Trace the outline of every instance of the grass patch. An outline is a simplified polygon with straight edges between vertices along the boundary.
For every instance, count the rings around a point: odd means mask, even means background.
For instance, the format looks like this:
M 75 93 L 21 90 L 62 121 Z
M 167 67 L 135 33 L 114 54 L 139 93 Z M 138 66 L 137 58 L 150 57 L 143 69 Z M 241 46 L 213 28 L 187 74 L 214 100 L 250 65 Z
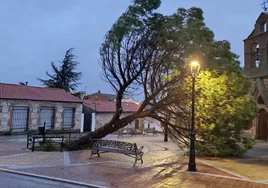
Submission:
M 245 177 L 249 178 L 253 180 L 268 180 L 268 175 L 267 177 L 268 171 L 268 160 L 252 159 L 231 158 L 223 158 L 225 159 L 219 158 L 203 158 L 201 159 L 216 167 L 220 167 L 222 168 L 238 174 Z

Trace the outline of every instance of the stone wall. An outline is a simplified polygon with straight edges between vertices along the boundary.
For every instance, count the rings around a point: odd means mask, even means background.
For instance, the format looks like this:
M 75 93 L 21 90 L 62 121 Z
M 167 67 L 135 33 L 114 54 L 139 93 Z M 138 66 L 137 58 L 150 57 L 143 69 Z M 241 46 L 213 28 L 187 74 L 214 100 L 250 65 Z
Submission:
M 12 127 L 12 107 L 19 106 L 25 106 L 29 108 L 28 121 L 28 129 L 31 130 L 37 130 L 40 123 L 40 111 L 41 107 L 51 107 L 55 109 L 54 116 L 54 125 L 53 129 L 62 129 L 63 125 L 64 113 L 64 108 L 75 108 L 74 121 L 74 125 L 73 129 L 80 129 L 81 116 L 82 110 L 82 104 L 80 103 L 67 103 L 53 102 L 22 100 L 0 100 L 0 131 L 8 131 L 13 128 Z
M 96 129 L 97 129 L 103 126 L 111 120 L 114 114 L 115 113 L 97 113 L 96 116 Z M 132 122 L 125 127 L 129 128 L 135 128 L 135 121 Z M 129 113 L 123 113 L 122 112 L 121 117 L 124 117 L 131 114 Z M 142 123 L 143 123 L 141 119 L 139 121 L 139 127 L 141 127 Z
M 10 103 L 3 101 L 0 100 L 0 131 L 9 131 L 10 127 L 9 128 L 10 120 L 10 115 L 11 117 L 10 108 Z

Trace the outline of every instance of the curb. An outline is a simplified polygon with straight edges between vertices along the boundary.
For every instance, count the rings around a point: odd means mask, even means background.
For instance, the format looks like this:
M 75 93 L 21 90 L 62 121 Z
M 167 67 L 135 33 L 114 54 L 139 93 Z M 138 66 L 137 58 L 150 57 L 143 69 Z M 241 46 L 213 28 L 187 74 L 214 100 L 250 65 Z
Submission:
M 235 173 L 222 168 L 213 166 L 210 164 L 206 162 L 200 161 L 199 162 L 207 165 L 217 169 L 223 171 L 232 175 L 236 176 L 238 177 L 233 177 L 220 175 L 205 173 L 195 172 L 191 172 L 185 171 L 185 173 L 194 173 L 206 175 L 210 176 L 221 177 L 231 179 L 235 179 L 243 181 L 251 182 L 255 183 L 259 183 L 263 184 L 268 185 L 268 181 L 264 180 L 253 180 L 249 178 L 245 177 Z
M 75 185 L 82 186 L 97 188 L 108 188 L 108 187 L 92 184 L 85 183 L 76 181 L 69 180 L 58 178 L 52 177 L 41 175 L 34 174 L 23 172 L 17 171 L 1 168 L 0 167 L 0 172 L 4 172 L 9 173 L 21 175 L 33 177 L 44 179 L 52 181 L 56 181 L 60 182 L 67 183 Z
M 229 174 L 245 180 L 251 180 L 251 179 L 244 176 L 242 176 L 236 173 L 230 171 L 223 168 L 214 166 L 207 162 L 203 161 L 198 161 L 204 164 L 219 170 L 225 172 Z
M 56 165 L 0 165 L 0 172 L 2 168 L 3 169 L 7 169 L 11 170 L 20 169 L 35 168 L 52 167 L 59 167 L 64 166 L 68 167 L 75 166 L 94 165 L 95 164 L 112 163 L 129 164 L 128 162 L 122 162 L 110 160 L 107 161 L 97 162 L 82 163 L 72 164 Z
M 197 174 L 208 176 L 218 177 L 220 178 L 233 179 L 241 181 L 256 183 L 261 184 L 268 185 L 268 182 L 260 181 L 252 180 L 248 179 L 244 179 L 233 177 L 220 175 L 212 174 L 205 173 L 199 172 L 192 172 L 180 170 L 181 171 L 177 171 L 181 173 Z

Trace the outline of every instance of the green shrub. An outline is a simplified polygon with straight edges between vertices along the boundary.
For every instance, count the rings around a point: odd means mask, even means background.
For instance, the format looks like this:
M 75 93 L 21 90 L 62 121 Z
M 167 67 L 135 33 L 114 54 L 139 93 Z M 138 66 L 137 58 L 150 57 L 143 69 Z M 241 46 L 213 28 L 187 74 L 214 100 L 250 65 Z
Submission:
M 57 146 L 55 142 L 56 141 L 50 140 L 52 139 L 48 139 L 46 140 L 44 141 L 46 142 L 41 141 L 40 144 L 41 147 L 40 147 L 42 151 L 53 151 L 57 150 Z
M 255 143 L 255 140 L 253 139 L 243 138 L 241 142 L 242 143 L 237 143 L 236 141 L 232 139 L 228 139 L 227 141 L 221 143 L 213 142 L 209 142 L 214 144 L 208 144 L 197 142 L 196 145 L 196 154 L 197 156 L 206 157 L 239 157 L 246 153 L 248 150 L 252 148 Z
M 242 142 L 247 150 L 252 149 L 253 145 L 257 144 L 256 143 L 255 139 L 251 138 L 243 138 L 243 141 Z
M 7 131 L 3 133 L 3 136 L 10 136 L 11 135 L 11 131 Z
M 71 141 L 67 140 L 69 141 L 65 141 L 64 146 L 65 149 L 69 151 L 79 150 L 80 148 L 77 142 L 77 140 L 69 140 Z
M 93 140 L 89 139 L 87 142 L 81 145 L 78 144 L 78 140 L 76 140 L 66 141 L 64 144 L 64 148 L 69 151 L 79 150 L 86 149 L 91 149 L 92 145 L 98 140 Z

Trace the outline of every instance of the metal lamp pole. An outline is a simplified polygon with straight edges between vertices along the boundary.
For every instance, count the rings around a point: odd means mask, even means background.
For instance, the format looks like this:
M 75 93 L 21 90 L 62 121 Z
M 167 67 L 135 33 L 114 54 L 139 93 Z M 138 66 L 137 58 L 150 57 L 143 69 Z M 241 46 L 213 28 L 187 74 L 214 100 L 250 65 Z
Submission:
M 192 171 L 193 172 L 197 171 L 196 167 L 195 156 L 195 139 L 196 134 L 194 126 L 195 126 L 195 90 L 195 82 L 196 74 L 199 72 L 200 66 L 198 62 L 192 62 L 191 64 L 192 82 L 192 114 L 191 121 L 190 138 L 190 153 L 189 158 L 188 171 Z

